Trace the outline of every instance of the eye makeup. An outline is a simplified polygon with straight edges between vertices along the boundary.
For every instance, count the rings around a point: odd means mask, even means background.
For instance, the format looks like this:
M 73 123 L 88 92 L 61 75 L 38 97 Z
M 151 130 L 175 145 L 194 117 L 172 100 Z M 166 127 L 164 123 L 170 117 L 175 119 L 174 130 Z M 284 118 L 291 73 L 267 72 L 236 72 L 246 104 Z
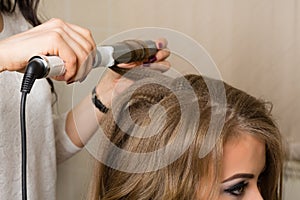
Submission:
M 245 191 L 247 188 L 249 184 L 249 180 L 254 178 L 254 175 L 252 174 L 236 174 L 228 178 L 222 182 L 222 190 L 221 188 L 222 193 L 230 195 L 235 197 L 239 197 L 243 195 L 244 195 Z
M 224 192 L 234 196 L 240 196 L 244 194 L 245 190 L 247 187 L 249 183 L 247 181 L 243 180 L 244 181 L 241 181 L 228 187 L 223 190 Z

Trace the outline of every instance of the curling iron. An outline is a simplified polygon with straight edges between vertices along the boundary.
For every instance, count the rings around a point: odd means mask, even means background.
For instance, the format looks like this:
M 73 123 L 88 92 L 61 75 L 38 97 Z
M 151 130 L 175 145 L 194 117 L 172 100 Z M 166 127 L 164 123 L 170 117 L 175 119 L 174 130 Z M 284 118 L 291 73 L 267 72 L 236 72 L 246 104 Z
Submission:
M 137 42 L 133 40 L 129 40 L 111 45 L 101 46 L 97 46 L 96 53 L 94 61 L 93 68 L 96 68 L 101 66 L 106 67 L 110 67 L 120 63 L 128 63 L 138 61 L 143 61 L 156 54 L 157 50 L 155 42 L 150 40 L 146 41 L 139 41 Z M 44 72 L 41 78 L 57 76 L 63 75 L 65 73 L 65 69 L 63 60 L 56 56 L 34 56 L 28 61 L 30 62 L 37 59 L 43 63 L 44 67 Z
M 98 46 L 96 49 L 96 53 L 92 67 L 95 68 L 102 66 L 105 67 L 111 67 L 115 66 L 120 63 L 127 63 L 139 61 L 146 61 L 157 53 L 157 48 L 155 42 L 150 40 L 143 41 L 139 40 L 127 40 L 112 45 Z M 63 75 L 65 71 L 64 61 L 60 57 L 56 56 L 50 56 L 38 55 L 32 57 L 29 61 L 27 66 L 25 72 L 22 84 L 21 92 L 25 92 L 29 93 L 33 84 L 36 79 L 58 76 Z

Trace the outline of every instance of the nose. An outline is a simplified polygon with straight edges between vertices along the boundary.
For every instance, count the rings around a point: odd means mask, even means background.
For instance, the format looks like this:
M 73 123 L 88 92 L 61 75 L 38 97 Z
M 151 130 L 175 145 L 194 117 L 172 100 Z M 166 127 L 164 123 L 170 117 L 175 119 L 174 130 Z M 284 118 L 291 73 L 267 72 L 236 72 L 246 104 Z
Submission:
M 264 200 L 258 187 L 256 186 L 253 186 L 249 187 L 247 192 L 246 192 L 244 197 L 241 199 L 246 200 Z

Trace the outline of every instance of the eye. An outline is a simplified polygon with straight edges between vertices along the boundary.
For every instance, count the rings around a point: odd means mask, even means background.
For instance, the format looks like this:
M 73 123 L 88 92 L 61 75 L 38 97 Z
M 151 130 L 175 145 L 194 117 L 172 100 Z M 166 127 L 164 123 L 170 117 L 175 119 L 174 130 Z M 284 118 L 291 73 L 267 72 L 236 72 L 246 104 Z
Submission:
M 240 196 L 244 194 L 245 190 L 248 185 L 248 182 L 243 181 L 241 182 L 240 182 L 224 190 L 224 192 L 225 192 L 231 195 L 236 196 Z

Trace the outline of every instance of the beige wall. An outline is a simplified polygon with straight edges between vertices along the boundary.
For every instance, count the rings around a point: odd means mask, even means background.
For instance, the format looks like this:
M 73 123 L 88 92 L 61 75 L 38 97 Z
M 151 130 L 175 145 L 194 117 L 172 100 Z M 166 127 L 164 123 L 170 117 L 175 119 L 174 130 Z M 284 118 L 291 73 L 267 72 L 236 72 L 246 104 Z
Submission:
M 51 0 L 43 0 L 42 9 L 48 17 L 59 17 L 88 28 L 93 32 L 96 42 L 100 43 L 111 35 L 133 28 L 155 26 L 173 29 L 188 35 L 205 47 L 218 66 L 224 80 L 254 95 L 271 101 L 274 105 L 274 114 L 286 138 L 300 141 L 300 125 L 299 121 L 300 117 L 300 85 L 298 81 L 300 74 L 300 31 L 300 3 L 296 0 L 253 0 L 249 1 L 237 0 L 228 0 L 224 1 L 214 0 L 154 0 L 150 1 L 136 0 Z M 88 177 L 86 151 L 81 153 L 59 167 L 59 199 L 78 199 L 78 194 L 85 192 Z M 60 96 L 60 103 L 59 110 L 63 111 L 71 105 L 70 91 L 71 87 L 66 88 L 63 84 L 57 84 L 58 91 L 64 92 Z M 297 188 L 291 192 L 292 187 L 288 188 L 289 193 L 286 199 L 298 199 L 295 193 Z M 289 186 L 300 185 L 296 179 L 295 184 L 289 182 Z

